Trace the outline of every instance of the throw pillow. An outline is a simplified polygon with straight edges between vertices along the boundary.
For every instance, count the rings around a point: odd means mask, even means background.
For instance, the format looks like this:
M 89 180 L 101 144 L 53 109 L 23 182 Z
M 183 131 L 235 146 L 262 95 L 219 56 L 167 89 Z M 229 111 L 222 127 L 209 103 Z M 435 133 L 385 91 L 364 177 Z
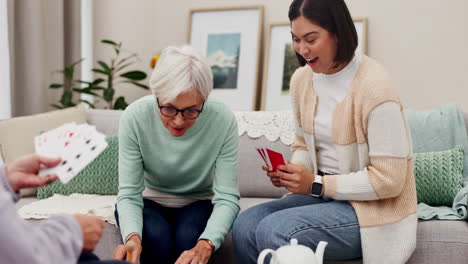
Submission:
M 87 166 L 74 178 L 66 184 L 63 184 L 58 180 L 53 183 L 38 189 L 37 198 L 42 199 L 47 198 L 55 194 L 69 195 L 73 193 L 108 195 L 116 195 L 118 191 L 118 136 L 107 136 L 106 139 L 108 146 L 96 159 Z
M 84 105 L 80 105 L 75 107 L 38 114 L 20 117 L 17 117 L 0 121 L 0 148 L 3 161 L 8 164 L 19 157 L 27 154 L 34 153 L 34 137 L 40 134 L 41 132 L 49 130 L 69 122 L 84 123 L 86 122 L 86 110 Z M 36 195 L 36 188 L 29 188 L 20 191 L 22 196 Z
M 445 151 L 436 152 L 414 153 L 414 169 L 416 184 L 418 203 L 424 203 L 431 206 L 451 206 L 456 195 L 463 186 L 463 175 L 464 159 L 463 146 L 458 146 L 453 149 Z

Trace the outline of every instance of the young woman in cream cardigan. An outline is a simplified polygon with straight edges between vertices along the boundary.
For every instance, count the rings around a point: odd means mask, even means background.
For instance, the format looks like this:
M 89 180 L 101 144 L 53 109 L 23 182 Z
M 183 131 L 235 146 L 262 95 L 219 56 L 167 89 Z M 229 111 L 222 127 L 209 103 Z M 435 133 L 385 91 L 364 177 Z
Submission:
M 346 259 L 363 258 L 364 263 L 405 263 L 410 257 L 415 247 L 417 222 L 416 207 L 416 193 L 412 162 L 411 137 L 396 88 L 389 74 L 378 62 L 356 51 L 358 40 L 352 18 L 343 0 L 293 0 L 289 10 L 293 45 L 301 67 L 292 76 L 290 84 L 296 123 L 296 140 L 292 147 L 293 153 L 291 162 L 275 171 L 263 166 L 273 185 L 288 189 L 292 194 L 277 200 L 255 206 L 240 214 L 233 227 L 233 240 L 239 263 L 255 263 L 259 253 L 266 248 L 275 249 L 288 243 L 294 237 L 302 244 L 315 249 L 319 241 L 327 241 L 328 245 L 325 251 L 325 259 Z

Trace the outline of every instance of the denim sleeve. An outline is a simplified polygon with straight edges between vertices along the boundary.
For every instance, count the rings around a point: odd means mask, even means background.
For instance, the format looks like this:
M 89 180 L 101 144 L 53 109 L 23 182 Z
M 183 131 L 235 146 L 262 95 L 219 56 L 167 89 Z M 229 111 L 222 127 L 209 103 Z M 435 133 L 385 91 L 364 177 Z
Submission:
M 70 216 L 55 216 L 42 221 L 40 225 L 34 227 L 21 218 L 17 213 L 10 193 L 3 188 L 0 188 L 0 238 L 0 249 L 1 263 L 10 263 L 15 264 L 26 263 L 30 264 L 41 263 L 52 263 L 75 264 L 82 250 L 83 240 L 81 229 L 78 223 Z M 3 165 L 0 169 L 0 178 L 2 178 L 2 184 L 6 180 L 5 169 Z

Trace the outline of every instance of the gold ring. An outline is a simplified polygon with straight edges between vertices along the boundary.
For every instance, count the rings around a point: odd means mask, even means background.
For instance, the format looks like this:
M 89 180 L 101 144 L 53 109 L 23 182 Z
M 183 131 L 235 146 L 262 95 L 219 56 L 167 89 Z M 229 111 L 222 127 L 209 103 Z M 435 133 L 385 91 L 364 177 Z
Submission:
M 198 263 L 200 261 L 196 258 L 195 257 L 192 261 L 196 263 Z

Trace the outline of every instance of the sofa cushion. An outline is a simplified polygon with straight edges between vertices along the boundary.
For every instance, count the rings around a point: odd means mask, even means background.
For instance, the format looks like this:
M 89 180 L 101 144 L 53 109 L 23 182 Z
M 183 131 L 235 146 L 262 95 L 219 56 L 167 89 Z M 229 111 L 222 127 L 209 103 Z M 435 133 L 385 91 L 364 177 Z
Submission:
M 239 164 L 239 177 L 238 177 L 240 193 L 242 197 L 260 197 L 277 198 L 287 193 L 286 189 L 273 186 L 266 174 L 261 167 L 265 163 L 255 148 L 269 148 L 272 150 L 282 153 L 289 161 L 291 157 L 291 152 L 288 145 L 283 144 L 280 140 L 272 142 L 268 140 L 264 137 L 254 138 L 249 137 L 246 133 L 240 137 L 240 144 L 238 156 Z
M 109 195 L 116 195 L 118 191 L 118 136 L 107 136 L 106 139 L 108 146 L 98 157 L 87 166 L 74 178 L 66 184 L 62 184 L 59 180 L 53 183 L 38 189 L 37 197 L 41 199 L 47 198 L 55 194 L 69 195 L 73 193 Z
M 118 131 L 120 118 L 123 112 L 122 110 L 113 110 L 91 109 L 87 109 L 87 123 L 96 127 L 96 130 L 106 135 L 113 135 L 118 134 Z
M 4 162 L 9 163 L 21 156 L 35 152 L 34 145 L 34 137 L 45 131 L 52 129 L 69 122 L 84 123 L 86 122 L 86 111 L 84 105 L 80 105 L 75 107 L 22 117 L 18 117 L 0 121 L 0 153 L 2 153 Z M 22 196 L 35 195 L 35 189 L 26 189 L 21 191 Z
M 414 170 L 416 182 L 417 196 L 418 202 L 433 206 L 451 206 L 455 197 L 463 186 L 463 172 L 464 160 L 463 147 L 459 146 L 451 150 L 435 152 L 418 153 L 414 153 Z

